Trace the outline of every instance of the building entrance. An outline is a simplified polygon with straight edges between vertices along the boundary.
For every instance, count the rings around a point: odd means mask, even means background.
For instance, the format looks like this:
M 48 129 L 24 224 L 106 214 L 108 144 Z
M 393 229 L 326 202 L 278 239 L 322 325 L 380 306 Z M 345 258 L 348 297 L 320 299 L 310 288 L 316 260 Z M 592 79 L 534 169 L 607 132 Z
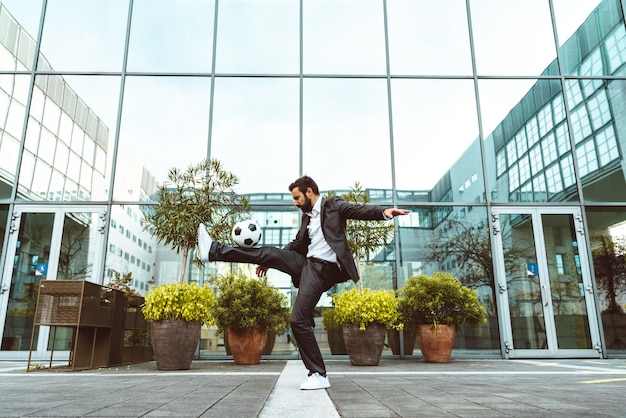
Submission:
M 9 234 L 5 267 L 2 276 L 0 292 L 0 329 L 2 333 L 0 360 L 26 360 L 30 349 L 34 315 L 37 299 L 37 291 L 40 281 L 57 279 L 98 281 L 102 271 L 102 249 L 105 225 L 106 211 L 105 207 L 56 207 L 36 208 L 17 205 L 9 222 Z M 53 343 L 49 338 L 49 327 L 38 327 L 34 335 L 32 359 L 43 359 L 48 355 Z M 54 343 L 55 359 L 59 351 L 68 350 L 71 343 L 71 329 L 61 329 L 57 331 Z
M 601 356 L 601 347 L 588 260 L 581 214 L 578 208 L 496 208 L 492 210 L 493 232 L 495 239 L 496 288 L 499 300 L 501 329 L 508 358 L 584 357 L 591 358 Z

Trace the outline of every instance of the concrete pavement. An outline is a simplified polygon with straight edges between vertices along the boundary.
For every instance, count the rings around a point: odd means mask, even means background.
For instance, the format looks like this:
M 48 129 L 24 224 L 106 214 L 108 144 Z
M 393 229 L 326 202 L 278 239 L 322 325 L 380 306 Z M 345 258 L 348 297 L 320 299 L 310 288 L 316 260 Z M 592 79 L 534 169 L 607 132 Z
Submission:
M 257 366 L 239 366 L 229 361 L 196 361 L 188 371 L 158 372 L 154 362 L 121 367 L 75 372 L 42 370 L 26 373 L 26 362 L 0 362 L 0 417 L 143 417 L 160 416 L 183 417 L 261 417 L 265 418 L 360 417 L 626 417 L 626 360 L 454 360 L 446 364 L 428 364 L 419 359 L 383 359 L 378 366 L 360 367 L 351 366 L 348 359 L 327 360 L 331 389 L 316 391 L 300 391 L 299 386 L 307 376 L 300 360 L 264 360 Z

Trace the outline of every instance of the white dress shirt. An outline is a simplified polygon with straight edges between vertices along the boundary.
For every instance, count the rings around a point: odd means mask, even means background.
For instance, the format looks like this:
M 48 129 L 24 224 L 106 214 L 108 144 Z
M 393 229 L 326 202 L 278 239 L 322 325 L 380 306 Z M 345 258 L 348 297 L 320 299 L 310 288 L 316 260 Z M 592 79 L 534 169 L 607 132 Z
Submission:
M 305 213 L 311 218 L 307 227 L 309 236 L 311 241 L 308 247 L 307 257 L 314 257 L 334 263 L 337 263 L 337 257 L 335 253 L 331 248 L 325 239 L 322 231 L 320 218 L 322 197 L 319 196 L 311 212 Z

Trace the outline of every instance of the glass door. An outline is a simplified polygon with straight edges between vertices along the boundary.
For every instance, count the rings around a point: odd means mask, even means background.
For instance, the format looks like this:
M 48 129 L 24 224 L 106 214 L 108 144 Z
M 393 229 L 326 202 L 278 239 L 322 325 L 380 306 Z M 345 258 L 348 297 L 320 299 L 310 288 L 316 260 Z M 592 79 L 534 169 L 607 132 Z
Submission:
M 97 282 L 101 279 L 102 265 L 102 251 L 105 214 L 104 208 L 64 207 L 37 209 L 17 206 L 9 222 L 9 236 L 7 248 L 7 260 L 2 277 L 2 292 L 0 296 L 0 323 L 2 331 L 2 343 L 0 349 L 0 360 L 10 360 L 27 359 L 31 342 L 38 287 L 41 280 L 61 279 L 66 280 L 87 280 Z M 49 334 L 47 326 L 35 330 L 33 345 L 33 359 L 44 359 L 54 343 L 55 352 L 69 349 L 71 342 L 71 330 L 58 328 L 54 342 L 48 340 Z
M 601 348 L 588 260 L 583 233 L 582 218 L 577 208 L 493 208 L 492 215 L 495 241 L 494 254 L 501 315 L 500 322 L 503 328 L 504 347 L 509 358 L 540 357 L 601 357 Z

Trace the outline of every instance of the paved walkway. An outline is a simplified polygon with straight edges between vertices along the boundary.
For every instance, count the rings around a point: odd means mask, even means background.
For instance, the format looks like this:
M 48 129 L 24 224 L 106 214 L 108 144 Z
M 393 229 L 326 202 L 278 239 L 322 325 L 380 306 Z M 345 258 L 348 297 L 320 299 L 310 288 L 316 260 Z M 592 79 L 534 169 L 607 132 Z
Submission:
M 195 361 L 189 371 L 158 372 L 154 362 L 124 367 L 75 372 L 49 371 L 25 372 L 25 362 L 0 362 L 0 417 L 148 417 L 159 416 L 182 417 L 260 417 L 264 418 L 371 417 L 626 417 L 626 360 L 454 360 L 447 364 L 429 364 L 419 360 L 382 359 L 379 366 L 352 367 L 347 359 L 327 361 L 331 389 L 318 391 L 300 391 L 299 386 L 307 375 L 300 361 L 266 360 L 255 366 L 239 366 L 229 361 Z

